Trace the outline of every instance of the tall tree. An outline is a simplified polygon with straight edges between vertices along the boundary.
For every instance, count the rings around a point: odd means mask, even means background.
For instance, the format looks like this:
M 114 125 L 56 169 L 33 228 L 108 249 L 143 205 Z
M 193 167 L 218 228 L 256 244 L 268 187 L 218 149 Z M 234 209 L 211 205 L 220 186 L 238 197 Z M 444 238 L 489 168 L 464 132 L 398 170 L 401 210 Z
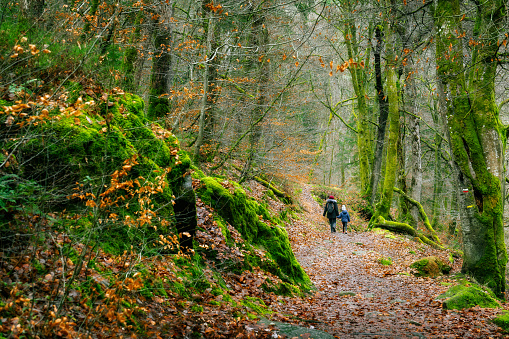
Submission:
M 382 167 L 384 142 L 385 138 L 387 120 L 388 116 L 388 103 L 383 86 L 382 69 L 381 65 L 382 45 L 383 40 L 382 37 L 383 34 L 381 25 L 377 25 L 375 29 L 375 35 L 376 43 L 374 51 L 375 89 L 377 93 L 377 102 L 379 110 L 378 120 L 377 137 L 375 143 L 373 166 L 371 174 L 371 182 L 370 184 L 371 192 L 370 203 L 374 204 L 380 180 Z
M 462 270 L 488 286 L 500 297 L 504 297 L 505 285 L 505 267 L 508 260 L 504 240 L 503 212 L 504 208 L 503 190 L 504 184 L 504 154 L 506 135 L 506 129 L 500 124 L 498 107 L 495 102 L 495 89 L 494 84 L 497 66 L 497 55 L 503 24 L 506 17 L 506 1 L 500 0 L 475 2 L 475 24 L 470 41 L 471 51 L 471 66 L 465 68 L 464 47 L 461 39 L 465 33 L 461 22 L 463 18 L 459 0 L 437 0 L 434 10 L 437 43 L 436 48 L 437 75 L 442 88 L 447 110 L 447 121 L 451 144 L 460 187 L 454 188 L 458 191 L 463 188 L 468 189 L 468 193 L 459 195 L 459 205 L 464 245 L 464 258 Z
M 379 216 L 383 217 L 384 219 L 388 218 L 391 205 L 398 167 L 398 141 L 400 133 L 400 116 L 398 88 L 397 84 L 398 80 L 396 69 L 398 64 L 397 57 L 395 53 L 396 47 L 396 39 L 394 31 L 394 23 L 391 17 L 392 14 L 387 10 L 384 25 L 384 29 L 386 44 L 385 52 L 386 56 L 386 76 L 388 103 L 388 131 L 385 176 L 383 186 L 382 195 L 376 207 L 375 214 L 373 215 L 371 223 L 376 221 Z M 389 0 L 386 0 L 387 9 L 391 8 L 392 4 Z

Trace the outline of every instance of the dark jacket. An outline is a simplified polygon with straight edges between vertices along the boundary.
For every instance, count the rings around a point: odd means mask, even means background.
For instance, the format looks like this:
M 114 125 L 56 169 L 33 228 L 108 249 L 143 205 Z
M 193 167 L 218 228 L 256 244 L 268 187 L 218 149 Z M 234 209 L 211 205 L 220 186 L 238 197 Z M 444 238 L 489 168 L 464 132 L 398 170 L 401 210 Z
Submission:
M 336 218 L 339 214 L 338 205 L 337 206 L 337 201 L 333 199 L 327 199 L 324 209 L 323 216 L 326 216 L 327 214 L 327 218 L 332 219 Z M 327 204 L 330 202 L 332 202 L 334 206 L 334 211 L 331 213 L 327 212 Z
M 338 217 L 339 218 L 341 218 L 341 221 L 344 222 L 350 222 L 350 218 L 349 214 L 346 210 L 342 210 Z

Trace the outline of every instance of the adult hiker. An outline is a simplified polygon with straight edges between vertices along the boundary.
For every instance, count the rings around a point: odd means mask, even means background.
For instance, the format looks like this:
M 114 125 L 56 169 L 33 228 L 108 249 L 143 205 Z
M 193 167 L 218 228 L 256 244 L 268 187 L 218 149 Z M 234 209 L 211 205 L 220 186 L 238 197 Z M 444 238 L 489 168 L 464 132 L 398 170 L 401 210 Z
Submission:
M 338 207 L 337 202 L 332 195 L 330 195 L 326 202 L 324 209 L 323 216 L 327 216 L 329 220 L 330 225 L 332 234 L 336 232 L 336 219 L 339 215 Z
M 341 219 L 343 227 L 343 233 L 347 234 L 347 223 L 350 222 L 350 217 L 348 212 L 346 209 L 345 205 L 342 205 L 342 210 L 338 217 L 338 219 Z

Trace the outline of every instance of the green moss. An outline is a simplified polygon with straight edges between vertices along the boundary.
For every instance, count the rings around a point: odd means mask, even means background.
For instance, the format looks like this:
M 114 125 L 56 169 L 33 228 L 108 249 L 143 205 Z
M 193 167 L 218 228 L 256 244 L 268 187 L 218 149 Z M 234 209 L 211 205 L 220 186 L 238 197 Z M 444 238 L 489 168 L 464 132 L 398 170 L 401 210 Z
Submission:
M 181 185 L 183 176 L 191 164 L 188 154 L 180 150 L 178 141 L 175 137 L 155 123 L 150 123 L 143 114 L 144 102 L 140 97 L 130 94 L 109 96 L 110 105 L 102 104 L 82 109 L 80 117 L 64 117 L 36 127 L 33 132 L 36 137 L 31 137 L 18 149 L 24 160 L 23 169 L 26 179 L 34 180 L 43 187 L 48 187 L 62 193 L 54 210 L 75 211 L 82 214 L 78 220 L 66 223 L 67 229 L 80 234 L 86 231 L 93 231 L 92 240 L 98 243 L 108 253 L 120 254 L 131 247 L 143 249 L 145 254 L 156 254 L 161 248 L 145 246 L 155 242 L 159 234 L 167 234 L 174 231 L 175 220 L 172 201 L 177 194 L 173 191 Z M 87 212 L 83 212 L 84 202 L 65 198 L 75 192 L 76 183 L 83 184 L 81 192 L 93 192 L 97 197 L 109 183 L 114 172 L 122 168 L 125 160 L 136 156 L 138 162 L 122 180 L 134 180 L 141 176 L 140 184 L 153 183 L 162 174 L 164 169 L 171 168 L 170 172 L 165 178 L 162 191 L 156 194 L 150 194 L 150 208 L 157 213 L 157 218 L 152 219 L 153 225 L 157 226 L 157 230 L 147 225 L 140 227 L 119 227 L 119 223 L 108 219 L 109 213 L 116 213 L 122 221 L 125 217 L 138 218 L 136 213 L 140 208 L 137 198 L 132 199 L 111 207 L 108 211 L 100 209 L 88 218 Z M 80 93 L 80 84 L 69 84 L 68 93 Z M 160 223 L 161 218 L 169 221 L 163 228 Z M 125 196 L 126 191 L 121 190 L 116 194 Z M 87 220 L 87 225 L 80 224 L 82 220 Z M 103 117 L 108 117 L 108 124 Z M 57 109 L 54 115 L 60 114 Z M 71 102 L 75 97 L 69 97 Z
M 473 307 L 477 305 L 483 308 L 498 308 L 500 305 L 495 296 L 491 291 L 481 289 L 480 287 L 469 284 L 460 284 L 450 288 L 444 293 L 439 296 L 438 299 L 445 299 L 442 304 L 444 309 L 456 309 L 458 310 Z
M 203 306 L 195 304 L 193 306 L 192 304 L 191 311 L 192 311 L 196 313 L 202 313 L 204 309 L 203 310 Z
M 382 265 L 388 266 L 392 265 L 392 260 L 389 256 L 388 258 L 382 258 L 378 259 L 378 263 L 380 263 Z
M 68 92 L 66 103 L 75 103 L 77 99 L 81 96 L 81 92 L 83 91 L 83 88 L 81 84 L 77 82 L 69 81 L 66 85 L 65 87 Z
M 207 176 L 197 167 L 195 165 L 191 165 L 190 167 L 192 171 L 192 174 L 193 178 L 197 179 L 201 179 Z
M 262 315 L 271 314 L 272 312 L 261 299 L 253 297 L 247 296 L 241 301 L 242 305 L 249 308 L 252 311 L 258 315 Z
M 497 317 L 493 319 L 492 320 L 493 323 L 500 327 L 505 331 L 503 332 L 508 332 L 509 330 L 509 311 L 503 311 L 501 314 L 497 315 Z
M 451 271 L 451 267 L 443 263 L 441 260 L 434 256 L 429 256 L 431 257 L 426 257 L 412 263 L 409 267 L 416 270 L 414 273 L 415 276 L 423 276 L 436 277 L 443 274 L 447 274 Z
M 230 184 L 225 184 L 230 190 L 224 187 L 215 178 L 209 177 L 201 178 L 202 186 L 196 190 L 203 202 L 214 208 L 221 217 L 235 227 L 242 235 L 245 240 L 258 246 L 262 246 L 268 253 L 269 257 L 277 264 L 277 270 L 275 274 L 285 281 L 294 284 L 298 284 L 305 290 L 311 288 L 311 283 L 308 277 L 295 258 L 291 249 L 287 233 L 284 229 L 273 225 L 269 226 L 266 222 L 261 221 L 260 218 L 273 222 L 276 221 L 270 214 L 267 209 L 253 200 L 247 197 L 244 190 L 238 186 L 231 188 Z

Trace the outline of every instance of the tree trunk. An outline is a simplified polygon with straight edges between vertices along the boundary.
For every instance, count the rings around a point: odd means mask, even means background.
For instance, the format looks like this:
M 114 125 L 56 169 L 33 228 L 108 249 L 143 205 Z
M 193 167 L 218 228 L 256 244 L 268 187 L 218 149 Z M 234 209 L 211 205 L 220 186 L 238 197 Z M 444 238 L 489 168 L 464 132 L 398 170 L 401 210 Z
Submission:
M 200 163 L 202 159 L 201 152 L 201 147 L 203 146 L 206 120 L 210 106 L 208 104 L 210 103 L 208 99 L 209 94 L 209 86 L 210 58 L 212 57 L 211 52 L 211 43 L 214 32 L 213 14 L 209 9 L 206 12 L 206 49 L 207 53 L 205 56 L 205 60 L 203 74 L 202 96 L 200 105 L 199 128 L 197 139 L 195 145 L 193 158 L 196 163 Z M 206 10 L 206 6 L 203 6 L 205 11 Z
M 441 200 L 441 196 L 443 189 L 444 184 L 442 177 L 442 159 L 441 150 L 443 138 L 440 132 L 441 126 L 440 122 L 438 108 L 435 102 L 431 110 L 432 118 L 434 123 L 435 131 L 434 141 L 435 149 L 434 174 L 433 177 L 433 189 L 432 212 L 432 220 L 431 224 L 435 229 L 440 222 L 441 212 L 440 214 L 439 204 Z
M 392 25 L 389 19 L 385 26 L 386 48 L 386 76 L 388 99 L 388 117 L 389 127 L 388 132 L 385 177 L 381 199 L 375 208 L 375 212 L 370 222 L 370 228 L 380 215 L 385 219 L 389 219 L 390 208 L 392 203 L 393 189 L 395 185 L 398 166 L 398 142 L 400 130 L 400 123 L 399 98 L 397 85 L 396 64 L 396 58 L 394 54 L 395 48 L 395 43 Z
M 421 201 L 422 186 L 423 178 L 422 163 L 421 161 L 422 155 L 420 129 L 420 120 L 417 115 L 418 111 L 416 108 L 416 104 L 418 100 L 414 76 L 411 74 L 406 83 L 407 92 L 408 94 L 406 102 L 408 103 L 407 109 L 411 114 L 409 118 L 409 128 L 411 143 L 410 174 L 409 195 L 415 200 L 419 202 Z M 417 223 L 419 212 L 416 206 L 412 206 L 410 212 L 413 222 Z
M 464 245 L 464 257 L 462 271 L 473 276 L 477 280 L 491 288 L 497 296 L 504 298 L 505 286 L 505 266 L 507 262 L 507 255 L 504 242 L 503 205 L 503 165 L 505 137 L 502 136 L 498 110 L 494 100 L 495 96 L 494 83 L 497 64 L 498 35 L 506 15 L 504 0 L 477 3 L 477 12 L 474 33 L 472 61 L 473 65 L 469 74 L 470 83 L 467 88 L 463 58 L 463 47 L 460 39 L 455 38 L 462 33 L 460 5 L 458 0 L 439 0 L 435 8 L 434 18 L 437 31 L 437 41 L 436 56 L 439 79 L 442 83 L 447 100 L 447 120 L 455 164 L 458 169 L 458 181 L 461 186 L 455 189 L 467 188 L 469 193 L 460 194 L 459 205 Z
M 357 134 L 357 142 L 359 158 L 359 176 L 362 195 L 370 194 L 370 173 L 372 158 L 372 136 L 368 121 L 368 106 L 366 100 L 366 89 L 367 83 L 365 71 L 365 67 L 367 67 L 367 61 L 358 61 L 359 57 L 358 49 L 356 25 L 354 19 L 346 20 L 344 35 L 346 45 L 349 59 L 356 62 L 350 63 L 348 68 L 350 72 L 353 86 L 356 95 L 357 103 L 357 116 L 356 120 Z M 366 65 L 364 67 L 360 66 L 362 62 Z
M 372 205 L 374 204 L 378 190 L 378 185 L 380 181 L 383 158 L 383 151 L 388 113 L 388 103 L 384 91 L 382 81 L 381 56 L 382 48 L 382 31 L 378 25 L 375 30 L 375 35 L 377 43 L 375 48 L 374 57 L 375 79 L 375 87 L 377 94 L 377 101 L 379 108 L 377 138 L 375 143 L 374 160 L 371 176 L 371 182 L 370 186 L 371 192 L 371 196 L 370 201 Z
M 193 248 L 192 241 L 195 235 L 197 226 L 196 207 L 196 199 L 192 184 L 192 178 L 189 172 L 182 178 L 178 179 L 178 183 L 176 183 L 174 194 L 176 196 L 173 207 L 176 221 L 176 226 L 179 236 L 179 242 L 182 250 L 186 251 Z
M 422 242 L 431 246 L 438 249 L 446 249 L 442 245 L 431 240 L 421 233 L 406 223 L 402 223 L 390 221 L 385 220 L 382 216 L 379 216 L 375 222 L 374 226 L 380 228 L 386 229 L 393 232 L 400 233 L 408 234 L 415 237 L 419 238 Z
M 418 201 L 413 199 L 409 196 L 407 195 L 401 190 L 395 187 L 394 191 L 398 192 L 401 196 L 414 206 L 415 206 L 418 211 L 418 213 L 423 221 L 426 228 L 430 233 L 431 234 L 433 239 L 436 243 L 441 244 L 441 242 L 436 232 L 431 225 L 422 205 Z
M 161 15 L 153 15 L 151 22 L 152 35 L 154 52 L 149 92 L 148 115 L 150 119 L 164 118 L 169 111 L 169 100 L 165 97 L 161 97 L 161 95 L 169 93 L 169 75 L 171 63 L 171 55 L 167 50 L 172 44 L 172 31 L 170 22 L 172 7 L 172 3 L 161 3 L 159 10 Z
M 220 88 L 217 84 L 219 62 L 218 51 L 218 21 L 214 18 L 215 14 L 209 7 L 213 3 L 208 0 L 202 1 L 202 10 L 204 14 L 204 33 L 207 58 L 205 61 L 203 79 L 203 94 L 200 106 L 199 131 L 194 152 L 194 160 L 199 163 L 204 160 L 211 160 L 217 142 L 214 137 L 215 115 L 215 108 L 217 99 L 220 93 Z
M 263 113 L 269 101 L 269 94 L 267 94 L 269 77 L 269 63 L 267 59 L 268 44 L 269 40 L 268 31 L 265 25 L 265 18 L 257 14 L 254 19 L 253 28 L 251 39 L 253 47 L 258 49 L 258 53 L 253 56 L 258 64 L 256 77 L 257 83 L 257 97 L 255 106 L 251 113 L 251 120 L 254 121 L 258 120 Z M 247 178 L 255 160 L 255 157 L 258 151 L 260 138 L 262 134 L 262 127 L 260 124 L 256 124 L 253 128 L 249 136 L 249 145 L 247 161 L 242 175 L 241 182 Z
M 398 141 L 397 152 L 397 161 L 399 165 L 398 171 L 397 180 L 398 185 L 404 193 L 404 194 L 408 194 L 407 174 L 405 165 L 406 161 L 405 146 L 406 125 L 405 120 L 406 116 L 403 116 Z M 407 223 L 416 228 L 418 219 L 413 219 L 410 213 L 410 210 L 412 206 L 407 200 L 400 196 L 399 200 L 398 219 L 403 222 Z M 400 95 L 403 97 L 403 94 Z

